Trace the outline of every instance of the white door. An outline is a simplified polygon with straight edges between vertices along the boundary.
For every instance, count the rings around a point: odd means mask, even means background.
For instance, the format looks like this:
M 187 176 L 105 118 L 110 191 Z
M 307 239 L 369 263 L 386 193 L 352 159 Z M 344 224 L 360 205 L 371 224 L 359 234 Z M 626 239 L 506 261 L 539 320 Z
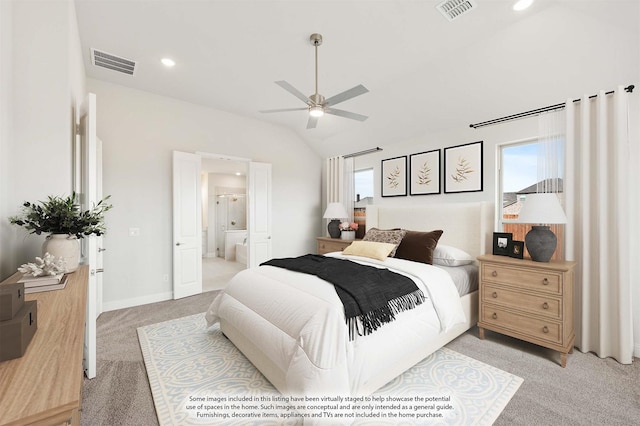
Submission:
M 104 236 L 95 236 L 97 249 L 96 256 L 96 319 L 103 311 L 103 288 L 104 266 L 104 256 L 103 252 L 107 249 L 104 246 Z M 96 199 L 101 201 L 103 197 L 102 172 L 102 140 L 97 137 L 96 152 L 96 184 L 97 186 Z
M 249 217 L 248 238 L 249 249 L 248 256 L 248 267 L 257 267 L 260 263 L 272 259 L 271 222 L 271 164 L 265 163 L 249 162 L 249 168 L 248 191 L 249 195 L 248 210 Z
M 83 210 L 88 209 L 98 203 L 98 175 L 99 171 L 98 164 L 96 125 L 96 95 L 89 92 L 81 107 L 80 120 L 80 142 L 82 170 L 81 175 L 81 190 L 80 199 Z M 96 377 L 96 320 L 98 315 L 97 300 L 97 280 L 96 276 L 98 268 L 97 260 L 98 256 L 98 242 L 96 236 L 83 237 L 83 262 L 89 266 L 89 277 L 87 295 L 87 305 L 84 346 L 84 372 L 89 379 Z
M 201 205 L 202 199 L 200 170 L 201 172 L 201 157 L 196 154 L 174 151 L 173 156 L 173 295 L 175 299 L 202 293 L 202 214 Z

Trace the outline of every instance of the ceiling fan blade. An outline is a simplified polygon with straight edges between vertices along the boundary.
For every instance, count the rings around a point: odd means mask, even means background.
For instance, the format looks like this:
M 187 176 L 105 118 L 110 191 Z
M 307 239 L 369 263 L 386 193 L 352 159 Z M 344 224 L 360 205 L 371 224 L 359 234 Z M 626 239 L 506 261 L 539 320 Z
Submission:
M 309 117 L 306 129 L 311 129 L 316 128 L 316 127 L 319 117 L 317 117 L 309 116 Z
M 283 80 L 281 81 L 276 81 L 275 83 L 295 96 L 304 102 L 309 105 L 311 105 L 311 103 L 310 99 L 297 89 L 287 82 Z
M 335 105 L 357 96 L 361 95 L 369 91 L 363 85 L 359 85 L 333 96 L 329 98 L 325 101 L 325 105 Z
M 280 109 L 262 110 L 258 112 L 265 113 L 271 113 L 284 112 L 293 111 L 308 110 L 308 107 L 303 107 L 299 108 L 290 108 Z
M 360 121 L 364 121 L 368 119 L 368 116 L 363 115 L 351 112 L 338 109 L 329 108 L 325 108 L 325 113 L 343 117 Z

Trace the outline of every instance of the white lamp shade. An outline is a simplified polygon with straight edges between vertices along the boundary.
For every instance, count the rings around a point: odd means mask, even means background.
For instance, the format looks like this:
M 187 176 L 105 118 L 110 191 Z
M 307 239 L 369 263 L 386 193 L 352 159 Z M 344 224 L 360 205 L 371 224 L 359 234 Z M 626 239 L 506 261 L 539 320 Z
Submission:
M 556 194 L 554 193 L 534 193 L 532 194 L 527 194 L 518 217 L 518 222 L 524 223 L 547 224 L 563 224 L 567 222 L 567 218 Z
M 342 203 L 329 203 L 324 213 L 323 218 L 336 219 L 343 219 L 349 217 L 347 213 L 345 208 Z

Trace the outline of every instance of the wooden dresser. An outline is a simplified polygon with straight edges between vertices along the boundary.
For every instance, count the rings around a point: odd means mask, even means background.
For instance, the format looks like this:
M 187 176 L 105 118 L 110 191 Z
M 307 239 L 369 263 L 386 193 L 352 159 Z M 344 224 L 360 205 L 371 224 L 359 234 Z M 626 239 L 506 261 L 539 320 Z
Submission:
M 567 353 L 572 353 L 575 337 L 573 313 L 574 285 L 574 270 L 575 262 L 563 261 L 537 262 L 492 255 L 478 256 L 480 264 L 479 331 L 480 338 L 484 339 L 486 329 L 507 335 L 558 351 L 561 355 L 561 366 L 566 367 Z
M 317 237 L 317 254 L 325 254 L 331 252 L 342 251 L 346 247 L 350 245 L 354 240 L 343 240 L 339 238 L 321 237 Z
M 46 292 L 27 294 L 25 300 L 37 300 L 37 329 L 24 355 L 16 359 L 0 362 L 0 425 L 61 425 L 65 424 L 80 425 L 81 392 L 83 380 L 83 354 L 88 276 L 88 266 L 81 266 L 77 271 L 69 275 L 68 283 L 64 289 Z M 22 274 L 16 273 L 1 284 L 17 281 Z

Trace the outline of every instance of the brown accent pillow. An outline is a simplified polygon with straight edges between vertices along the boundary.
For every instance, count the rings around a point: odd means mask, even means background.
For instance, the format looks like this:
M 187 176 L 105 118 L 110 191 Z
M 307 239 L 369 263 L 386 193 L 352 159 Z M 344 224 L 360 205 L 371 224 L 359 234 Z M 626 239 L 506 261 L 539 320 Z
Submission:
M 387 230 L 383 230 L 376 228 L 372 228 L 368 230 L 363 239 L 363 241 L 370 241 L 388 243 L 396 245 L 391 251 L 387 257 L 394 257 L 398 246 L 404 237 L 407 231 L 400 229 Z
M 395 256 L 397 258 L 430 264 L 433 264 L 433 254 L 439 239 L 444 232 L 441 230 L 435 230 L 429 232 L 407 231 L 396 251 Z

